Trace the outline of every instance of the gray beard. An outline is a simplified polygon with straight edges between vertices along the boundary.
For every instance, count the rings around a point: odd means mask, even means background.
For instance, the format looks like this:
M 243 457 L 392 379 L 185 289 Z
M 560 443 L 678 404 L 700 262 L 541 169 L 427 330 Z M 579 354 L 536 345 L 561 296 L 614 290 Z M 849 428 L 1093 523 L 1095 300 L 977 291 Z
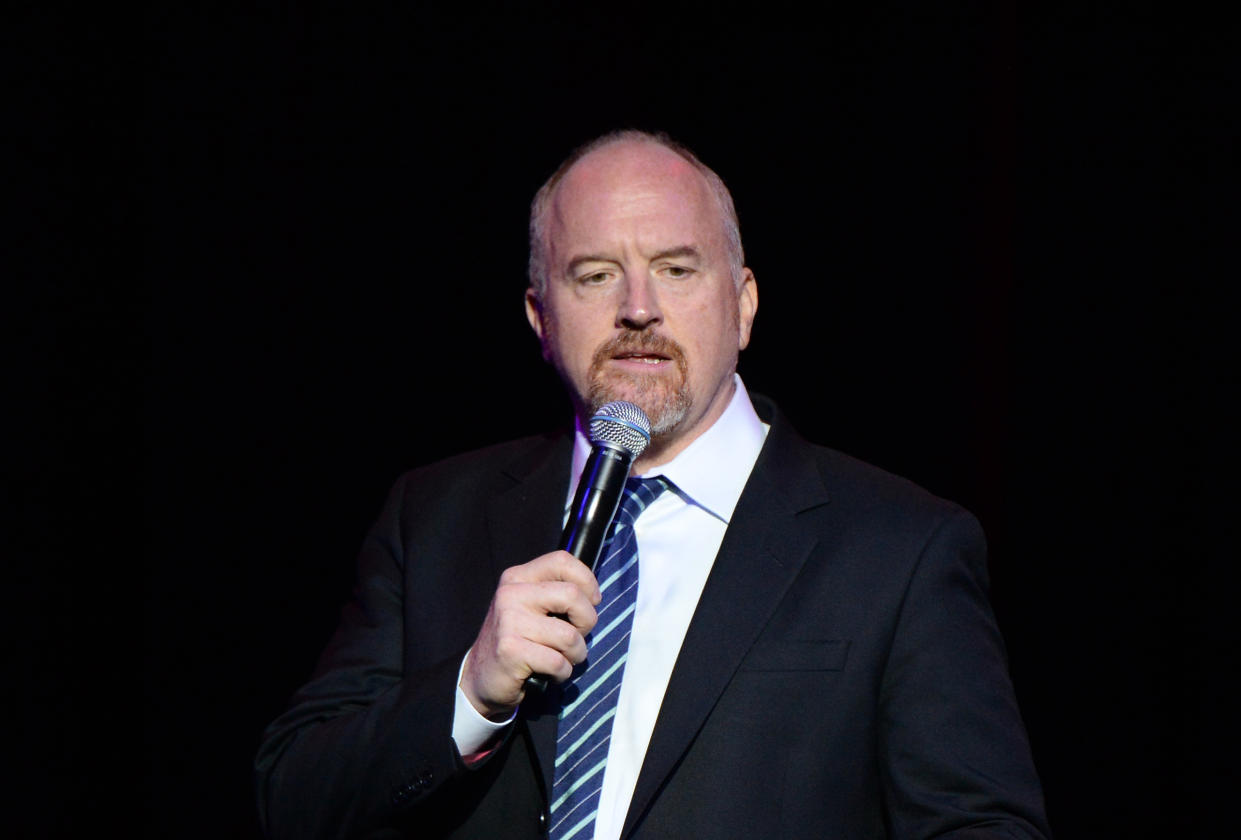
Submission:
M 652 388 L 644 387 L 643 383 L 630 381 L 627 388 L 617 387 L 616 383 L 593 381 L 587 397 L 591 416 L 608 402 L 623 399 L 638 405 L 646 413 L 651 424 L 651 437 L 658 439 L 672 433 L 685 418 L 693 401 L 686 382 L 683 377 L 680 387 L 670 391 L 662 387 Z

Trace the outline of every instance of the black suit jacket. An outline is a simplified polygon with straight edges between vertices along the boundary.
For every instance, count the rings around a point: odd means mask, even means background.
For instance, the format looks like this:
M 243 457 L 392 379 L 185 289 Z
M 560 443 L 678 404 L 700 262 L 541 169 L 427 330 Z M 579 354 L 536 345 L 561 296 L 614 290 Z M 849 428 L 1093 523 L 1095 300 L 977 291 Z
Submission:
M 755 398 L 760 415 L 773 425 L 726 533 L 671 677 L 625 822 L 625 837 L 780 837 L 883 838 L 1048 836 L 1041 793 L 1007 672 L 1003 645 L 988 601 L 983 535 L 973 516 L 901 479 L 801 439 L 770 404 Z M 312 678 L 265 734 L 255 766 L 261 819 L 270 837 L 541 837 L 554 755 L 555 695 L 526 702 L 503 745 L 478 769 L 465 768 L 450 737 L 457 670 L 482 621 L 501 571 L 552 549 L 557 543 L 570 466 L 570 434 L 513 442 L 411 472 L 399 480 L 360 554 L 358 586 Z

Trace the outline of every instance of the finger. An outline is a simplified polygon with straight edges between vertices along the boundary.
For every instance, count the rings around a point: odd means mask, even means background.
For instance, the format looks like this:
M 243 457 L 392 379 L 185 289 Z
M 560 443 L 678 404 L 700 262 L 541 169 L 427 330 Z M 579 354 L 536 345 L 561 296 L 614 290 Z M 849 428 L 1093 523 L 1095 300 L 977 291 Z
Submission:
M 574 584 L 580 588 L 592 604 L 598 604 L 601 597 L 597 581 L 587 566 L 568 552 L 559 550 L 535 558 L 527 563 L 511 567 L 502 574 L 501 583 L 535 583 L 547 581 L 561 581 Z
M 545 674 L 559 681 L 567 679 L 571 673 L 574 663 L 560 649 L 520 635 L 504 639 L 498 652 L 503 661 L 509 663 L 508 677 L 512 682 L 513 688 L 519 690 L 525 679 L 534 674 Z M 565 622 L 558 622 L 566 627 Z
M 584 635 L 594 627 L 597 620 L 597 613 L 594 605 L 576 584 L 560 581 L 550 581 L 541 583 L 520 585 L 504 591 L 502 601 L 502 616 L 522 623 L 513 626 L 514 631 L 529 636 L 538 632 L 538 626 L 548 627 L 543 620 L 552 617 L 571 626 L 579 634 Z M 535 619 L 537 624 L 528 623 L 526 619 Z
M 531 654 L 532 671 L 527 676 L 541 675 L 549 677 L 556 683 L 562 683 L 571 677 L 575 663 L 561 653 L 550 648 L 543 647 Z
M 587 654 L 587 646 L 585 635 L 589 630 L 583 630 L 571 622 L 555 615 L 548 615 L 538 619 L 526 637 L 536 643 L 555 650 L 572 665 L 579 663 L 584 660 Z M 590 624 L 594 624 L 593 615 Z
M 517 636 L 562 650 L 576 644 L 573 638 L 583 636 L 593 628 L 597 620 L 597 613 L 594 607 L 574 584 L 556 581 L 537 584 L 511 585 L 497 593 L 495 609 L 497 636 Z
M 593 628 L 597 620 L 596 610 L 576 584 L 560 581 L 546 581 L 541 583 L 502 584 L 497 592 L 480 638 L 491 637 L 497 644 L 504 639 L 523 639 L 560 651 L 571 658 L 576 656 L 580 661 L 583 642 L 581 638 Z M 510 675 L 517 664 L 514 658 L 523 655 L 524 648 L 506 647 L 501 657 L 507 662 Z
M 524 698 L 525 681 L 533 673 L 542 673 L 550 676 L 558 682 L 568 678 L 574 665 L 559 651 L 518 636 L 512 636 L 496 640 L 496 647 L 488 648 L 481 639 L 470 652 L 459 685 L 477 711 L 488 718 L 498 721 L 507 719 L 513 710 Z

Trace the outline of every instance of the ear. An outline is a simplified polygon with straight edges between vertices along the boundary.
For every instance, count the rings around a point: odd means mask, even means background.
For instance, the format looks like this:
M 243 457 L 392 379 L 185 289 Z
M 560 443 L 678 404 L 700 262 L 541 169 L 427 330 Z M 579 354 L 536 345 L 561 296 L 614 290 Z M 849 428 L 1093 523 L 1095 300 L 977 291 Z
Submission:
M 544 358 L 547 358 L 543 319 L 542 303 L 534 287 L 529 287 L 526 291 L 524 300 L 526 316 L 529 324 L 539 339 Z
M 541 311 L 541 306 L 539 298 L 534 288 L 530 287 L 526 290 L 524 299 L 526 316 L 529 324 L 539 338 L 543 338 Z
M 752 271 L 748 268 L 744 268 L 740 285 L 738 289 L 738 318 L 739 340 L 738 349 L 742 350 L 746 348 L 749 342 L 753 322 L 757 311 L 758 299 L 756 280 Z

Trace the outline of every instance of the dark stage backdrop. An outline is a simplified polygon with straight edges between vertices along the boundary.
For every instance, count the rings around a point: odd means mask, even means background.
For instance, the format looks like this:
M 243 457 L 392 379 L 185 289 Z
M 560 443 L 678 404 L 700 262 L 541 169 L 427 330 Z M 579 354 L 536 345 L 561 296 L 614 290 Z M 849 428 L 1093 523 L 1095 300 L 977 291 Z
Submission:
M 748 387 L 777 398 L 803 434 L 905 476 L 974 510 L 989 533 L 995 604 L 1058 837 L 1197 837 L 1237 782 L 1217 724 L 1228 707 L 1215 685 L 1235 664 L 1217 642 L 1226 625 L 1218 561 L 1214 393 L 1224 386 L 1190 248 L 1166 262 L 1166 234 L 1208 241 L 1224 227 L 1185 191 L 1209 176 L 1219 134 L 1237 125 L 1191 93 L 1226 37 L 1203 24 L 1186 65 L 1169 57 L 1166 21 L 1086 11 L 1046 20 L 1001 4 L 953 4 L 915 13 L 829 11 L 815 22 L 756 13 L 646 14 L 611 6 L 585 17 L 549 11 L 449 15 L 402 8 L 287 4 L 235 14 L 171 5 L 134 20 L 122 72 L 93 83 L 120 97 L 89 112 L 101 143 L 81 166 L 127 232 L 110 247 L 124 279 L 106 284 L 85 257 L 51 305 L 73 364 L 67 386 L 93 407 L 113 408 L 113 387 L 138 397 L 141 449 L 102 448 L 111 470 L 142 469 L 143 525 L 122 528 L 101 513 L 111 485 L 97 473 L 66 469 L 97 504 L 42 516 L 122 537 L 125 571 L 95 572 L 70 600 L 77 621 L 42 623 L 41 673 L 98 653 L 82 681 L 109 699 L 102 707 L 50 689 L 39 710 L 61 716 L 42 752 L 74 806 L 40 811 L 37 822 L 77 832 L 114 816 L 148 837 L 257 837 L 249 768 L 259 735 L 311 669 L 352 583 L 352 559 L 389 486 L 404 469 L 567 420 L 568 405 L 522 316 L 528 199 L 572 146 L 613 127 L 663 129 L 696 150 L 732 187 L 761 297 L 753 342 L 740 363 Z M 141 766 L 116 795 L 107 768 L 136 753 Z M 134 632 L 105 645 L 82 615 Z M 95 354 L 101 336 L 127 350 L 115 367 Z M 74 44 L 103 48 L 90 31 L 76 28 Z

